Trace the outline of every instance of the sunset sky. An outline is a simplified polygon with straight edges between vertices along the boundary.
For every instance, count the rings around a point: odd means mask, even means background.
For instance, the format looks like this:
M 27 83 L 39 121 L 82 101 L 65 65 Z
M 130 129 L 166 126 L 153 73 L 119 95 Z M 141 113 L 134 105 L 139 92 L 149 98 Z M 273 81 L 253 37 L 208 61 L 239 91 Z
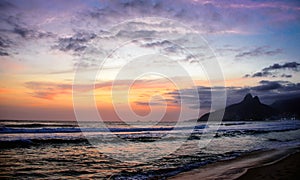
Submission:
M 81 95 L 93 93 L 97 107 L 105 120 L 118 120 L 112 106 L 118 107 L 118 111 L 126 111 L 127 99 L 134 112 L 142 116 L 147 115 L 152 107 L 153 114 L 157 114 L 167 105 L 165 120 L 172 120 L 178 115 L 180 107 L 192 112 L 190 118 L 194 118 L 193 113 L 200 103 L 200 114 L 210 110 L 210 91 L 217 91 L 225 86 L 228 104 L 238 102 L 248 92 L 259 96 L 264 103 L 271 104 L 276 100 L 300 96 L 300 1 L 257 1 L 171 0 L 111 0 L 70 1 L 66 0 L 40 1 L 26 0 L 28 1 L 0 0 L 0 119 L 55 120 L 75 120 L 73 109 L 72 90 L 74 83 L 80 88 Z M 206 69 L 205 62 L 218 62 L 221 72 L 214 68 Z M 89 107 L 89 101 L 77 98 L 82 108 Z M 157 70 L 157 66 L 162 73 L 139 75 L 150 70 Z M 85 81 L 74 82 L 75 77 L 80 74 Z M 180 83 L 180 88 L 167 79 L 169 78 Z M 191 93 L 191 89 L 199 90 L 198 97 Z M 208 78 L 206 71 L 213 73 Z M 179 105 L 179 101 L 183 101 L 183 108 Z M 89 85 L 95 85 L 92 90 Z M 133 86 L 128 87 L 133 81 Z

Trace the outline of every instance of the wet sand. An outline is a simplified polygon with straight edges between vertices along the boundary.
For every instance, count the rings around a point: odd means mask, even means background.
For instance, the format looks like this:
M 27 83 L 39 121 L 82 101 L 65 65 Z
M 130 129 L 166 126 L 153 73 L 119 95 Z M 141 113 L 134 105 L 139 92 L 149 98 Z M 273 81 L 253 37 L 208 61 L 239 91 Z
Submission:
M 254 152 L 247 155 L 242 156 L 236 159 L 223 161 L 205 166 L 198 169 L 193 170 L 186 172 L 181 173 L 173 177 L 168 178 L 171 179 L 211 179 L 274 179 L 294 179 L 299 176 L 299 165 L 300 157 L 299 148 L 295 149 L 274 150 Z

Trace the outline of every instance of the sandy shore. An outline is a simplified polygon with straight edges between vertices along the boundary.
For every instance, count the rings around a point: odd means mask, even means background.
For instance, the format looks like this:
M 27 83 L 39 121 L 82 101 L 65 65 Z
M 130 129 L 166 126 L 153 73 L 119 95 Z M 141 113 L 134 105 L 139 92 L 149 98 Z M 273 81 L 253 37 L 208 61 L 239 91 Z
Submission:
M 300 164 L 300 152 L 296 152 L 298 153 L 293 154 L 286 158 L 278 162 L 274 163 L 273 164 L 255 168 L 250 169 L 244 174 L 237 179 L 239 180 L 260 179 L 268 180 L 279 179 L 287 179 L 291 180 L 295 179 L 296 180 L 300 178 L 300 170 L 299 172 Z
M 295 149 L 272 150 L 260 152 L 254 152 L 244 156 L 231 160 L 224 161 L 208 165 L 191 171 L 181 173 L 169 179 L 209 179 L 281 179 L 293 179 L 300 175 L 298 170 L 300 161 L 300 157 L 299 148 Z

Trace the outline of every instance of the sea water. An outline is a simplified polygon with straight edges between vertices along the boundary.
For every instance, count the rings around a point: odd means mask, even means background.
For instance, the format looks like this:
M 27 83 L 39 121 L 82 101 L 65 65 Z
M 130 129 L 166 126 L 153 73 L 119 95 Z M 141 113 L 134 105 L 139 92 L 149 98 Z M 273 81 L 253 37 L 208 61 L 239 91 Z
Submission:
M 150 125 L 146 123 L 138 123 L 133 126 L 131 124 L 111 122 L 106 124 L 108 128 L 100 128 L 96 126 L 97 122 L 87 122 L 80 126 L 75 122 L 49 121 L 15 121 L 1 120 L 0 125 L 0 178 L 59 179 L 70 178 L 137 179 L 165 178 L 186 171 L 223 160 L 235 158 L 239 156 L 254 151 L 299 146 L 300 142 L 300 120 L 254 121 L 224 122 L 220 124 L 214 123 L 207 124 L 198 122 L 197 126 L 188 121 L 179 127 L 174 127 L 174 123 L 162 123 L 155 125 Z

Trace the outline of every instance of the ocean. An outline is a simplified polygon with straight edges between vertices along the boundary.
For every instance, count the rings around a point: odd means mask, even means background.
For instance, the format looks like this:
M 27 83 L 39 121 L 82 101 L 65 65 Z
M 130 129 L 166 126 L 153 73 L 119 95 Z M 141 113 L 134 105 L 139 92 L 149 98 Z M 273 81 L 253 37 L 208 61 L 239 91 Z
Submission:
M 112 122 L 106 123 L 107 129 L 98 127 L 96 122 L 86 122 L 79 127 L 76 122 L 48 121 L 26 121 L 0 120 L 0 178 L 35 179 L 95 178 L 100 179 L 164 179 L 182 172 L 220 161 L 237 158 L 242 155 L 255 151 L 300 146 L 300 120 L 254 121 L 222 122 L 221 125 L 212 123 L 208 125 L 200 122 L 195 127 L 192 122 L 187 122 L 178 127 L 174 127 L 174 123 L 161 123 L 156 125 L 144 123 L 129 124 Z

